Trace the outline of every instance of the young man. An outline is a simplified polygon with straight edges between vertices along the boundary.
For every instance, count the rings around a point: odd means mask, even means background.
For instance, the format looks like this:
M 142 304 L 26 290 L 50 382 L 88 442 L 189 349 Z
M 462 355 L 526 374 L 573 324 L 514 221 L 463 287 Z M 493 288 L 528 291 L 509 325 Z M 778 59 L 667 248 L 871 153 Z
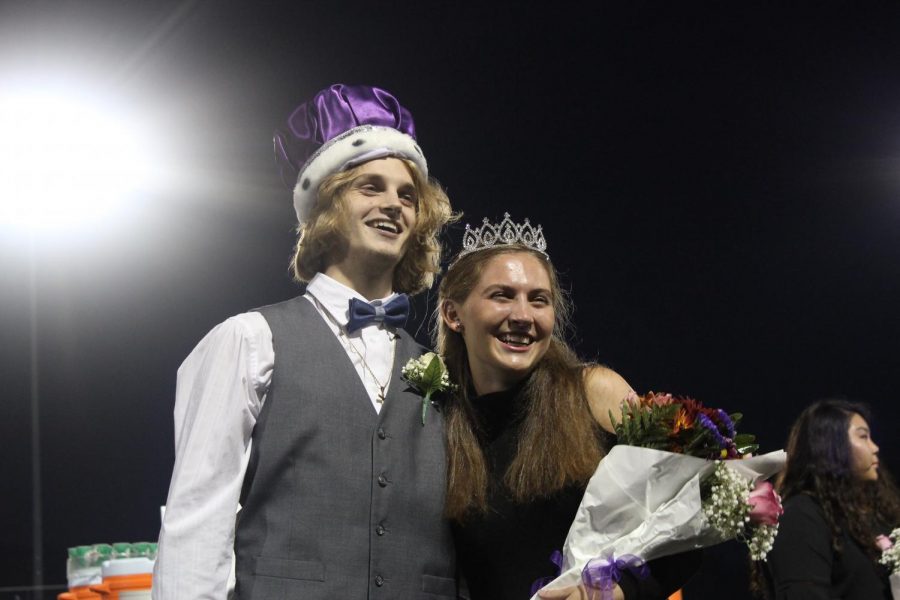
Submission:
M 400 367 L 425 351 L 402 328 L 409 302 L 405 295 L 430 288 L 439 260 L 438 230 L 452 217 L 449 202 L 442 190 L 428 179 L 426 160 L 415 141 L 412 117 L 389 92 L 373 87 L 333 85 L 296 110 L 275 139 L 276 155 L 293 180 L 300 235 L 292 267 L 296 278 L 307 283 L 303 296 L 227 319 L 204 338 L 179 369 L 175 411 L 176 459 L 154 576 L 153 598 L 224 598 L 234 548 L 237 580 L 235 596 L 242 599 L 456 597 L 455 572 L 451 535 L 444 517 L 445 456 L 440 412 L 430 410 L 423 424 L 420 396 L 400 379 Z

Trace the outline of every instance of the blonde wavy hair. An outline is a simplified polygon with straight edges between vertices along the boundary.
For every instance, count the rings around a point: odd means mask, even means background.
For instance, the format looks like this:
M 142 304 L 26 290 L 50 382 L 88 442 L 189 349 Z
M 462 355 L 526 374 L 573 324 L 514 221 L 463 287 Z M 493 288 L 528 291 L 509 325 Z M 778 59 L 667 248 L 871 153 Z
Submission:
M 398 158 L 405 165 L 413 180 L 417 195 L 417 217 L 403 257 L 394 270 L 393 291 L 414 294 L 427 290 L 432 286 L 435 275 L 440 272 L 441 246 L 437 238 L 442 226 L 459 218 L 452 211 L 448 196 L 437 181 L 425 177 L 412 161 L 402 158 Z M 324 271 L 328 266 L 328 259 L 346 246 L 349 211 L 345 197 L 345 193 L 359 173 L 361 165 L 332 174 L 323 180 L 318 189 L 316 204 L 312 209 L 309 219 L 298 227 L 298 239 L 291 262 L 291 270 L 295 280 L 299 282 L 308 282 L 316 273 Z

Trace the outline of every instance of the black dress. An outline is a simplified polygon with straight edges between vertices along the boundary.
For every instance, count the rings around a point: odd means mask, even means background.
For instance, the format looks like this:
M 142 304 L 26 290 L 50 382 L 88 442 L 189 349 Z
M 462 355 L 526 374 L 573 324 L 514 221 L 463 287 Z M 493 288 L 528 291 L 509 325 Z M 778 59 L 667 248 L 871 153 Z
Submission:
M 891 595 L 887 571 L 868 557 L 860 546 L 846 533 L 842 537 L 842 553 L 833 551 L 831 530 L 816 499 L 806 494 L 799 494 L 788 499 L 784 505 L 784 513 L 779 520 L 779 531 L 772 550 L 768 556 L 766 565 L 776 600 L 891 600 Z
M 533 500 L 523 504 L 514 502 L 502 483 L 502 477 L 515 455 L 524 407 L 519 388 L 508 391 L 485 395 L 473 400 L 482 429 L 482 442 L 489 471 L 488 513 L 471 515 L 465 522 L 455 524 L 453 528 L 459 567 L 466 582 L 472 600 L 529 600 L 532 584 L 538 579 L 557 576 L 557 567 L 549 560 L 554 550 L 561 550 L 585 490 L 585 485 L 571 485 L 547 498 Z M 666 598 L 668 594 L 677 589 L 699 568 L 701 552 L 697 551 L 649 562 L 651 577 L 640 581 L 626 573 L 620 583 L 627 600 Z

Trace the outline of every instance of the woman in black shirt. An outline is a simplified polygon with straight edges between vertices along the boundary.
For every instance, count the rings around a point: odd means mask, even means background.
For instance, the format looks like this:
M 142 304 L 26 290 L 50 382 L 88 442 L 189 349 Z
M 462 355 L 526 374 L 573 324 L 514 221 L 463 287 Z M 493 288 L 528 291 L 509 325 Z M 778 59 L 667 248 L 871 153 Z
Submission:
M 874 442 L 868 424 L 871 419 L 865 406 L 840 400 L 822 400 L 808 407 L 793 425 L 787 444 L 788 461 L 777 486 L 784 499 L 784 513 L 780 520 L 779 531 L 766 565 L 768 595 L 776 600 L 891 600 L 888 573 L 878 562 L 880 552 L 875 542 L 877 535 L 887 533 L 900 524 L 900 501 L 896 488 L 880 467 L 878 447 Z
M 548 257 L 542 233 L 527 222 L 515 225 L 507 216 L 502 224 L 467 232 L 460 256 L 449 268 L 440 285 L 437 346 L 458 389 L 448 395 L 445 416 L 449 459 L 447 513 L 453 521 L 458 561 L 472 600 L 528 600 L 536 581 L 553 578 L 556 568 L 549 558 L 554 550 L 561 550 L 588 481 L 609 445 L 610 411 L 620 411 L 620 403 L 633 390 L 616 372 L 598 365 L 583 363 L 566 344 L 564 332 L 568 306 Z M 650 561 L 650 575 L 641 580 L 625 570 L 611 596 L 619 600 L 662 600 L 698 570 L 698 551 Z M 544 592 L 554 598 L 585 597 L 583 588 Z

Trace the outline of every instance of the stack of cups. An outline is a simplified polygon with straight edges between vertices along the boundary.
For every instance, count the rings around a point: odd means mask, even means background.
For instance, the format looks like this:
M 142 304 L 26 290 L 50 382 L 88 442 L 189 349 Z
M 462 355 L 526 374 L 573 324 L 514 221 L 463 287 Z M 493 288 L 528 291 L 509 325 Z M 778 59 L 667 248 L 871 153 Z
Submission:
M 152 573 L 157 551 L 157 544 L 143 542 L 134 544 L 126 543 L 112 544 L 112 557 L 101 565 L 102 582 L 96 585 L 89 586 L 91 591 L 99 594 L 99 598 L 106 600 L 150 600 L 150 593 L 152 582 Z
M 67 569 L 68 591 L 58 595 L 58 600 L 94 600 L 101 599 L 100 595 L 90 590 L 90 586 L 102 583 L 102 563 L 112 557 L 113 547 L 107 544 L 95 544 L 73 547 L 68 549 Z
M 93 596 L 77 596 L 65 599 L 60 596 L 59 600 L 80 600 L 84 598 L 96 598 L 102 600 L 150 600 L 150 593 L 152 582 L 152 573 L 157 551 L 157 544 L 143 542 L 134 544 L 120 543 L 112 545 L 109 558 L 101 563 L 99 581 L 87 587 Z

